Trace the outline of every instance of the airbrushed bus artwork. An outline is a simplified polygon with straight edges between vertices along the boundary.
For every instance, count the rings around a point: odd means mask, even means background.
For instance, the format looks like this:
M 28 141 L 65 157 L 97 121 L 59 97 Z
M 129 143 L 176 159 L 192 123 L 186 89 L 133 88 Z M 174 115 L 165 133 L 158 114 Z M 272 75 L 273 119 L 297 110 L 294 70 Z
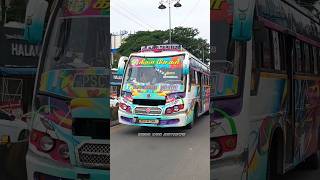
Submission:
M 211 39 L 213 50 L 211 60 L 211 79 L 213 83 L 211 91 L 211 149 L 210 153 L 211 161 L 211 179 L 216 180 L 244 179 L 255 180 L 271 180 L 276 179 L 299 164 L 304 163 L 312 168 L 319 168 L 320 128 L 319 124 L 320 114 L 320 94 L 319 90 L 320 80 L 320 27 L 319 20 L 310 15 L 307 10 L 300 7 L 292 1 L 264 0 L 222 0 L 211 0 Z
M 51 15 L 48 23 L 40 58 L 40 65 L 37 74 L 33 103 L 34 114 L 30 126 L 30 132 L 29 149 L 26 157 L 28 180 L 39 179 L 90 179 L 94 180 L 109 179 L 110 159 L 110 128 L 109 89 L 108 90 L 109 74 L 106 68 L 109 63 L 109 46 L 110 42 L 109 31 L 109 1 L 93 0 L 89 1 L 67 0 L 55 0 L 50 10 Z
M 140 52 L 131 54 L 129 58 L 120 58 L 118 71 L 120 75 L 124 75 L 120 94 L 118 117 L 120 123 L 135 126 L 162 127 L 183 127 L 192 128 L 195 120 L 201 115 L 209 111 L 210 92 L 209 79 L 209 67 L 187 51 L 183 49 L 181 45 L 159 45 L 155 46 L 150 46 L 142 47 Z

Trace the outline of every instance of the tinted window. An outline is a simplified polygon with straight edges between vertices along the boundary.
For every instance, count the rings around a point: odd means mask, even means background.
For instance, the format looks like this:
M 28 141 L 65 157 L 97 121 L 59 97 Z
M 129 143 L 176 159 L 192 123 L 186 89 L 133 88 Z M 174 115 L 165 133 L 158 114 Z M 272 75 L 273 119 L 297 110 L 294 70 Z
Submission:
M 271 45 L 270 40 L 271 42 L 270 36 L 270 31 L 268 31 L 269 33 L 266 34 L 267 38 L 267 41 L 266 42 L 262 44 L 263 48 L 263 55 L 262 64 L 262 68 L 269 69 L 273 69 L 274 65 L 274 63 L 272 59 L 272 54 Z

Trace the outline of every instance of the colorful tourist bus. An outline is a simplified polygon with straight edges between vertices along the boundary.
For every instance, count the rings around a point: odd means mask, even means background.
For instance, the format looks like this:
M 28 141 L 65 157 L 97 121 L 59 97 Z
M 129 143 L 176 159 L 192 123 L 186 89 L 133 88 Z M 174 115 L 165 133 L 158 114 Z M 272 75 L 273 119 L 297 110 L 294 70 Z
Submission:
M 320 28 L 319 19 L 314 18 L 306 9 L 300 7 L 292 1 L 266 0 L 227 0 L 223 1 L 213 0 L 211 4 L 211 40 L 212 44 L 211 71 L 212 91 L 211 96 L 211 179 L 217 180 L 230 179 L 269 180 L 275 179 L 303 162 L 307 164 L 312 168 L 319 168 L 318 153 L 320 145 L 320 133 L 319 129 L 320 111 L 320 95 L 319 90 L 320 74 Z
M 132 53 L 129 58 L 124 57 L 120 58 L 118 71 L 121 76 L 123 73 L 123 79 L 119 104 L 118 118 L 120 123 L 135 126 L 164 127 L 186 127 L 191 128 L 198 117 L 203 114 L 209 111 L 210 90 L 209 79 L 209 67 L 179 45 L 158 45 L 154 46 L 148 46 L 142 47 L 140 52 Z
M 110 179 L 110 140 L 109 83 L 109 73 L 106 68 L 109 64 L 110 49 L 109 14 L 109 0 L 93 0 L 89 1 L 67 0 L 54 0 L 50 9 L 50 18 L 47 26 L 38 69 L 33 100 L 33 115 L 30 127 L 29 149 L 26 157 L 28 180 L 39 179 L 97 179 Z M 31 21 L 29 29 L 33 29 Z

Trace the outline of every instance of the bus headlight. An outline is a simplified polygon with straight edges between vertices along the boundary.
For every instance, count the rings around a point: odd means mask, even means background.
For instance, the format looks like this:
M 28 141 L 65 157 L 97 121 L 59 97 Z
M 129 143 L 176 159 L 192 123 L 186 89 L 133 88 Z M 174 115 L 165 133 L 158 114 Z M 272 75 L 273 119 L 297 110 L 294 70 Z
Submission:
M 54 140 L 50 137 L 46 135 L 42 137 L 41 137 L 39 141 L 39 145 L 42 151 L 47 152 L 51 151 L 53 149 L 54 145 Z
M 125 104 L 126 103 L 120 103 L 120 107 L 119 105 L 120 109 L 121 109 L 129 113 L 132 113 L 131 107 L 130 106 Z
M 171 107 L 166 108 L 165 114 L 166 112 L 166 114 L 170 114 L 174 113 L 179 112 L 179 111 L 184 109 L 184 104 L 178 104 L 180 105 L 175 105 Z

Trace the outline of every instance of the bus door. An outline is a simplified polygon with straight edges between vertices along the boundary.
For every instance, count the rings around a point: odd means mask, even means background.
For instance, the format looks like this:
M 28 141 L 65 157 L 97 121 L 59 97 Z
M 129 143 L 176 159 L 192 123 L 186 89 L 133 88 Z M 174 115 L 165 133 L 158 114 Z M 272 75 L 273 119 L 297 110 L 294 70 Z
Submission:
M 198 108 L 198 113 L 202 113 L 203 111 L 204 98 L 203 93 L 204 89 L 203 89 L 202 74 L 203 73 L 197 72 L 199 87 L 199 99 L 200 97 Z
M 294 38 L 289 35 L 288 35 L 282 39 L 283 44 L 284 45 L 279 47 L 281 48 L 285 48 L 280 51 L 284 52 L 284 56 L 285 60 L 288 78 L 287 87 L 287 110 L 286 108 L 287 114 L 288 112 L 287 117 L 285 121 L 286 135 L 286 149 L 285 155 L 286 161 L 286 165 L 292 165 L 294 158 L 294 154 L 295 126 L 295 96 L 294 75 L 294 60 L 295 56 L 294 45 Z

